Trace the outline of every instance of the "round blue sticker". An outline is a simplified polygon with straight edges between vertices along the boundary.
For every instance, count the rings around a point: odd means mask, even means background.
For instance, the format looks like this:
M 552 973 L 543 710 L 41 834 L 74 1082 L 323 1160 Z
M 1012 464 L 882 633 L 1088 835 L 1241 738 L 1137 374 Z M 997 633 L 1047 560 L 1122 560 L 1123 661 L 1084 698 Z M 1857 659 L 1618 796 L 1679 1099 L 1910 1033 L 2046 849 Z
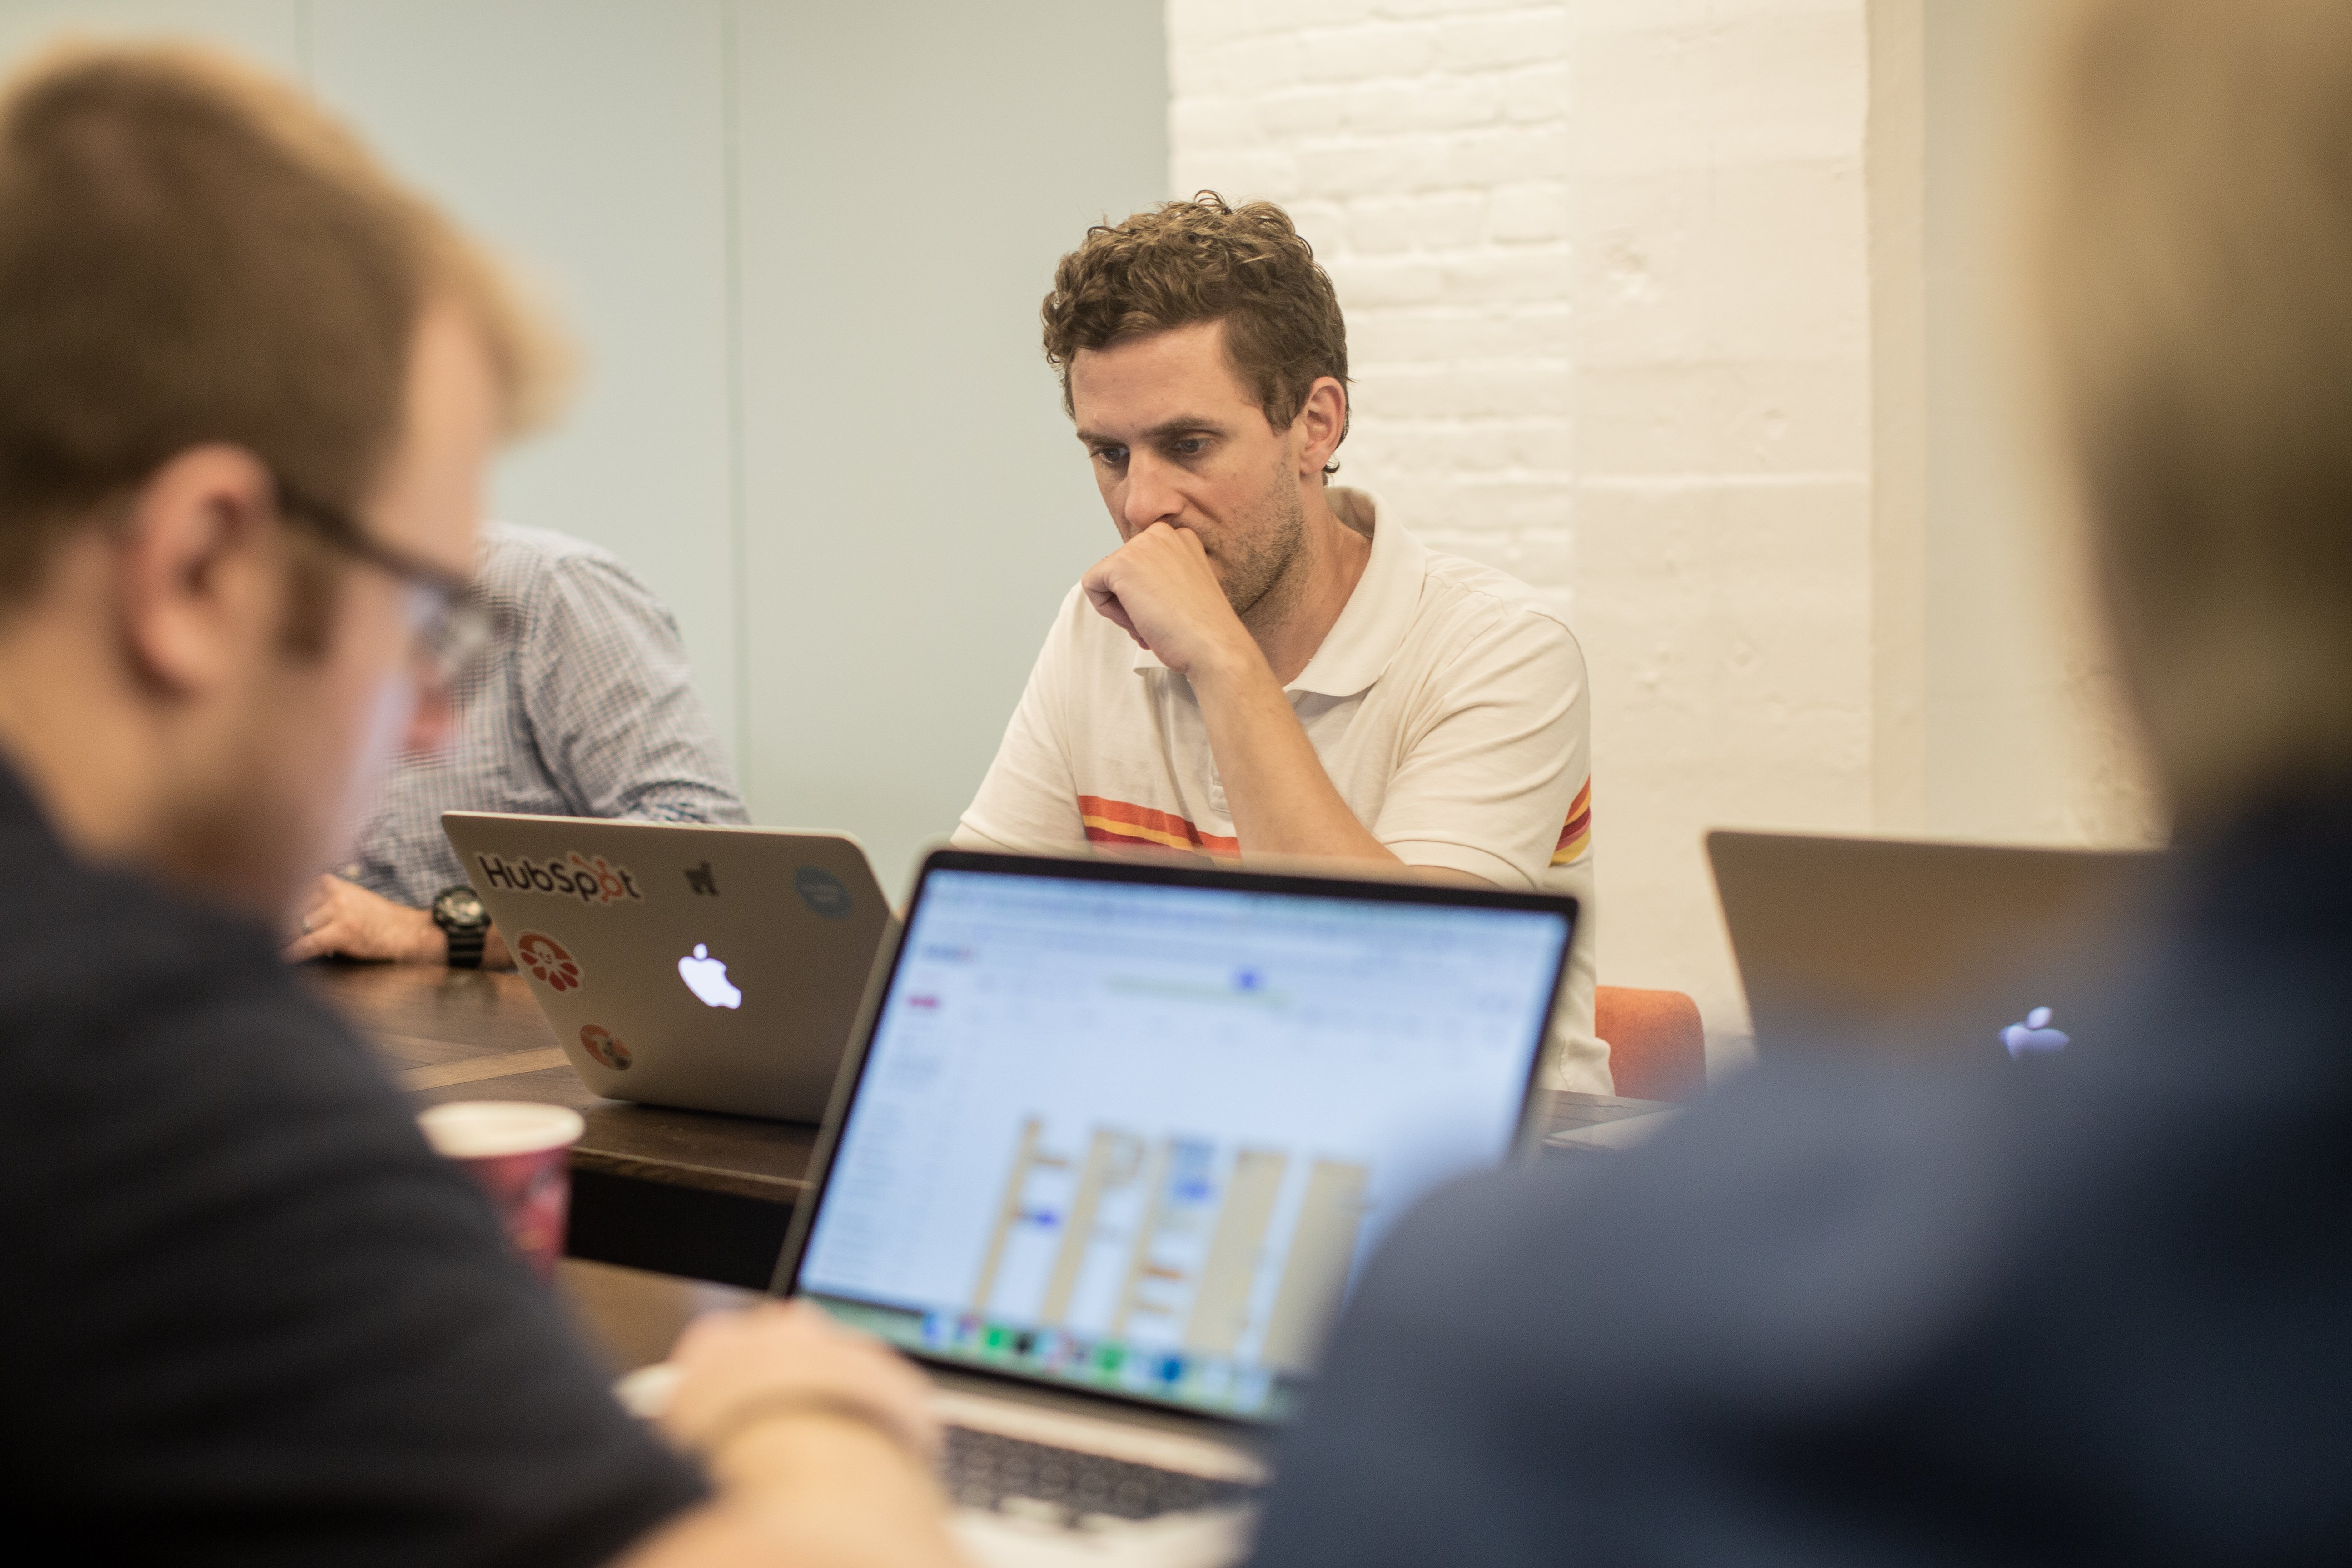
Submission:
M 793 881 L 795 890 L 813 911 L 823 918 L 836 919 L 847 916 L 851 908 L 851 897 L 844 884 L 829 873 L 814 866 L 804 866 L 796 871 Z

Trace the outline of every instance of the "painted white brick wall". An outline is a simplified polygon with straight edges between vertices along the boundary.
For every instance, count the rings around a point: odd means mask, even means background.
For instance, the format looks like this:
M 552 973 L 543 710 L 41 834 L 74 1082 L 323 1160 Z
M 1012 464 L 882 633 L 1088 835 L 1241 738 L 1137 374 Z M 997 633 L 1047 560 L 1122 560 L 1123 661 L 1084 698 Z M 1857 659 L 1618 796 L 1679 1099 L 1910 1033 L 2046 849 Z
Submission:
M 1342 463 L 1345 479 L 1372 485 L 1434 545 L 1496 563 L 1567 602 L 1574 586 L 1570 283 L 1568 7 L 1497 0 L 1368 4 L 1325 0 L 1170 0 L 1172 185 L 1282 201 L 1335 277 L 1349 318 L 1352 372 L 1361 388 Z
M 1864 0 L 1583 0 L 1571 37 L 1575 476 L 1579 628 L 1595 672 L 1596 844 L 1601 847 L 1602 977 L 1692 990 L 1718 1040 L 1745 1031 L 1743 1012 L 1698 839 L 1705 827 L 1736 824 L 1853 831 L 1873 826 L 1871 302 L 1864 169 L 1869 47 Z
M 1872 816 L 1870 299 L 1864 173 L 1868 54 L 1864 0 L 1169 0 L 1172 187 L 1282 201 L 1330 268 L 1349 317 L 1359 396 L 1345 475 L 1377 489 L 1433 544 L 1511 570 L 1569 609 L 1593 671 L 1601 979 L 1690 990 L 1728 1050 L 1746 1026 L 1697 839 L 1706 826 L 1743 823 L 1862 829 Z

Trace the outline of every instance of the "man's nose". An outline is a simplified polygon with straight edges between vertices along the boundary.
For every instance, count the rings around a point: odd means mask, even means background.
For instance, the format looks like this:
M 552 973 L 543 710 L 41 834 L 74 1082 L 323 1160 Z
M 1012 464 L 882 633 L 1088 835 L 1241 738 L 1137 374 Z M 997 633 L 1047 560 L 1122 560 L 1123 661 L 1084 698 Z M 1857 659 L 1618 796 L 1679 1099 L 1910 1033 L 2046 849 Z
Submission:
M 1130 454 L 1126 489 L 1122 500 L 1122 520 L 1129 538 L 1161 521 L 1173 524 L 1181 512 L 1182 501 L 1174 482 L 1172 468 L 1141 453 Z

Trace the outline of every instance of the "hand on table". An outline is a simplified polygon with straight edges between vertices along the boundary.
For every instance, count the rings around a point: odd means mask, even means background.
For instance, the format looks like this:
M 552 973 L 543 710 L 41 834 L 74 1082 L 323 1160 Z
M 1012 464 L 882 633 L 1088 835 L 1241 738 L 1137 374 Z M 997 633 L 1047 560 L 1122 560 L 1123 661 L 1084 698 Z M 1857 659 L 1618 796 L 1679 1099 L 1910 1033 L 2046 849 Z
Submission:
M 1205 661 L 1259 656 L 1251 635 L 1233 610 L 1197 533 L 1156 521 L 1085 573 L 1081 583 L 1096 611 L 1118 625 L 1171 669 L 1188 675 Z
M 761 1422 L 813 1415 L 842 1416 L 866 1424 L 893 1441 L 913 1464 L 928 1468 L 939 1449 L 939 1427 L 929 1407 L 929 1384 L 912 1365 L 878 1340 L 843 1328 L 820 1308 L 804 1301 L 701 1317 L 685 1331 L 671 1355 L 679 1375 L 660 1422 L 675 1440 L 692 1449 L 712 1452 Z
M 323 955 L 338 955 L 351 959 L 446 963 L 447 941 L 427 910 L 409 908 L 379 896 L 339 876 L 325 873 L 313 884 L 299 918 L 298 931 L 282 952 L 288 962 L 300 962 Z
M 791 1563 L 809 1568 L 964 1568 L 964 1560 L 947 1532 L 947 1505 L 933 1475 L 940 1438 L 923 1375 L 879 1342 L 840 1327 L 811 1303 L 795 1302 L 700 1318 L 680 1337 L 668 1364 L 678 1374 L 658 1421 L 674 1442 L 699 1454 L 716 1489 L 714 1500 L 656 1532 L 626 1559 L 627 1568 L 717 1568 L 751 1563 Z

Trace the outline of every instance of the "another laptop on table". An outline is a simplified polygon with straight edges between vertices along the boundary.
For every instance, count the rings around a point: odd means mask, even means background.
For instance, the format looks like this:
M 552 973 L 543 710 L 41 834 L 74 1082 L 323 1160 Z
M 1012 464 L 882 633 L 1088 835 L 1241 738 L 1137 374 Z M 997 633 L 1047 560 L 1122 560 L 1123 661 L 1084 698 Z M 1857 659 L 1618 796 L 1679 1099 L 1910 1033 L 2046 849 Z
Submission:
M 1761 1054 L 1850 1050 L 1927 1061 L 2014 1058 L 2063 1048 L 2122 960 L 2166 863 L 2161 852 L 2045 848 L 1716 830 L 1705 841 Z
M 878 949 L 894 920 L 862 847 L 848 836 L 747 827 L 650 824 L 453 811 L 443 814 L 444 829 L 583 1083 L 600 1096 L 665 1105 L 814 1122 L 822 1117 Z
M 1500 1163 L 1531 1135 L 1528 1104 L 1577 911 L 1570 898 L 1149 864 L 939 851 L 927 860 L 901 940 L 875 988 L 779 1266 L 777 1284 L 895 1343 L 930 1369 L 950 1428 L 947 1480 L 964 1542 L 983 1563 L 1219 1563 L 1240 1555 L 1268 1439 L 1306 1395 L 1323 1337 L 1364 1260 L 1412 1201 L 1450 1175 Z

